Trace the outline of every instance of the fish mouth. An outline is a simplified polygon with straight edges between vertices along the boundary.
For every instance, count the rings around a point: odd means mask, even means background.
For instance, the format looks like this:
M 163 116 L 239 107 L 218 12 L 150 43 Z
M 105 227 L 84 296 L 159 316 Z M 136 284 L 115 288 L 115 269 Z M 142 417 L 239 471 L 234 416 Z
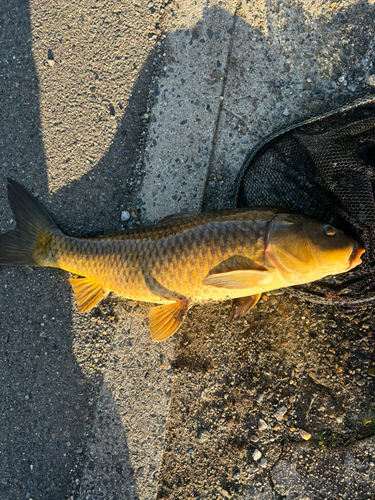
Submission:
M 360 264 L 362 261 L 360 257 L 365 251 L 365 249 L 361 247 L 358 246 L 360 245 L 355 245 L 355 246 L 349 258 L 349 265 L 348 269 L 350 269 Z

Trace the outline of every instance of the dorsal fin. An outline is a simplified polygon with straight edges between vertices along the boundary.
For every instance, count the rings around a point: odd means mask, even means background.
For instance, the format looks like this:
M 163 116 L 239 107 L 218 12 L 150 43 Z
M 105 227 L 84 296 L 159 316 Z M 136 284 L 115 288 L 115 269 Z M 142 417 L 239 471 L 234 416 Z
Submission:
M 197 212 L 180 212 L 180 213 L 169 215 L 163 218 L 156 223 L 156 225 L 162 225 L 171 223 L 176 222 L 179 220 L 185 219 L 186 217 L 190 217 L 197 214 Z
M 86 312 L 93 308 L 105 295 L 106 293 L 100 284 L 90 278 L 74 278 L 67 280 L 71 283 L 79 312 Z

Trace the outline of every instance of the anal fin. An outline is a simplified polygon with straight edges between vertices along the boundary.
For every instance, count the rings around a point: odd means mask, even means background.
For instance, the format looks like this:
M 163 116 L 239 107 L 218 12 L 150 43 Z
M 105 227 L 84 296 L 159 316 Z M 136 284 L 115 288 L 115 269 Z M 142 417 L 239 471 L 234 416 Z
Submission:
M 152 341 L 159 342 L 165 340 L 175 333 L 184 321 L 188 308 L 188 300 L 178 300 L 178 301 L 153 308 L 150 312 L 150 330 Z
M 79 312 L 86 312 L 93 308 L 105 295 L 106 293 L 100 284 L 90 278 L 75 278 L 67 280 L 71 283 Z
M 247 314 L 247 312 L 255 306 L 262 294 L 255 294 L 255 295 L 244 297 L 238 298 L 233 300 L 232 310 L 229 319 L 230 322 L 241 318 Z

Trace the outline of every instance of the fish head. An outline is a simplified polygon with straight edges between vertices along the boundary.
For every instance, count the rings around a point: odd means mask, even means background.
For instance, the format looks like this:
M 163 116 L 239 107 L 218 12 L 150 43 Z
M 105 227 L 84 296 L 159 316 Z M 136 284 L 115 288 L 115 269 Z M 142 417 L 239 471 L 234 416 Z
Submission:
M 271 221 L 268 236 L 268 243 L 266 249 L 266 254 L 288 281 L 296 283 L 304 283 L 320 279 L 325 276 L 337 274 L 350 270 L 361 263 L 361 256 L 365 250 L 360 244 L 340 230 L 329 224 L 324 223 L 307 216 L 295 214 L 280 214 Z

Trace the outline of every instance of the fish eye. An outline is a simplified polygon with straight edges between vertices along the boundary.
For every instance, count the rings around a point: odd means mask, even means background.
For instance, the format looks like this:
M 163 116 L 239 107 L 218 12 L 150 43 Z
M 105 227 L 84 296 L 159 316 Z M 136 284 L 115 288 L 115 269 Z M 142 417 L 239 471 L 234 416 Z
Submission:
M 335 236 L 336 232 L 336 230 L 330 225 L 325 225 L 323 229 L 323 232 L 325 236 Z

